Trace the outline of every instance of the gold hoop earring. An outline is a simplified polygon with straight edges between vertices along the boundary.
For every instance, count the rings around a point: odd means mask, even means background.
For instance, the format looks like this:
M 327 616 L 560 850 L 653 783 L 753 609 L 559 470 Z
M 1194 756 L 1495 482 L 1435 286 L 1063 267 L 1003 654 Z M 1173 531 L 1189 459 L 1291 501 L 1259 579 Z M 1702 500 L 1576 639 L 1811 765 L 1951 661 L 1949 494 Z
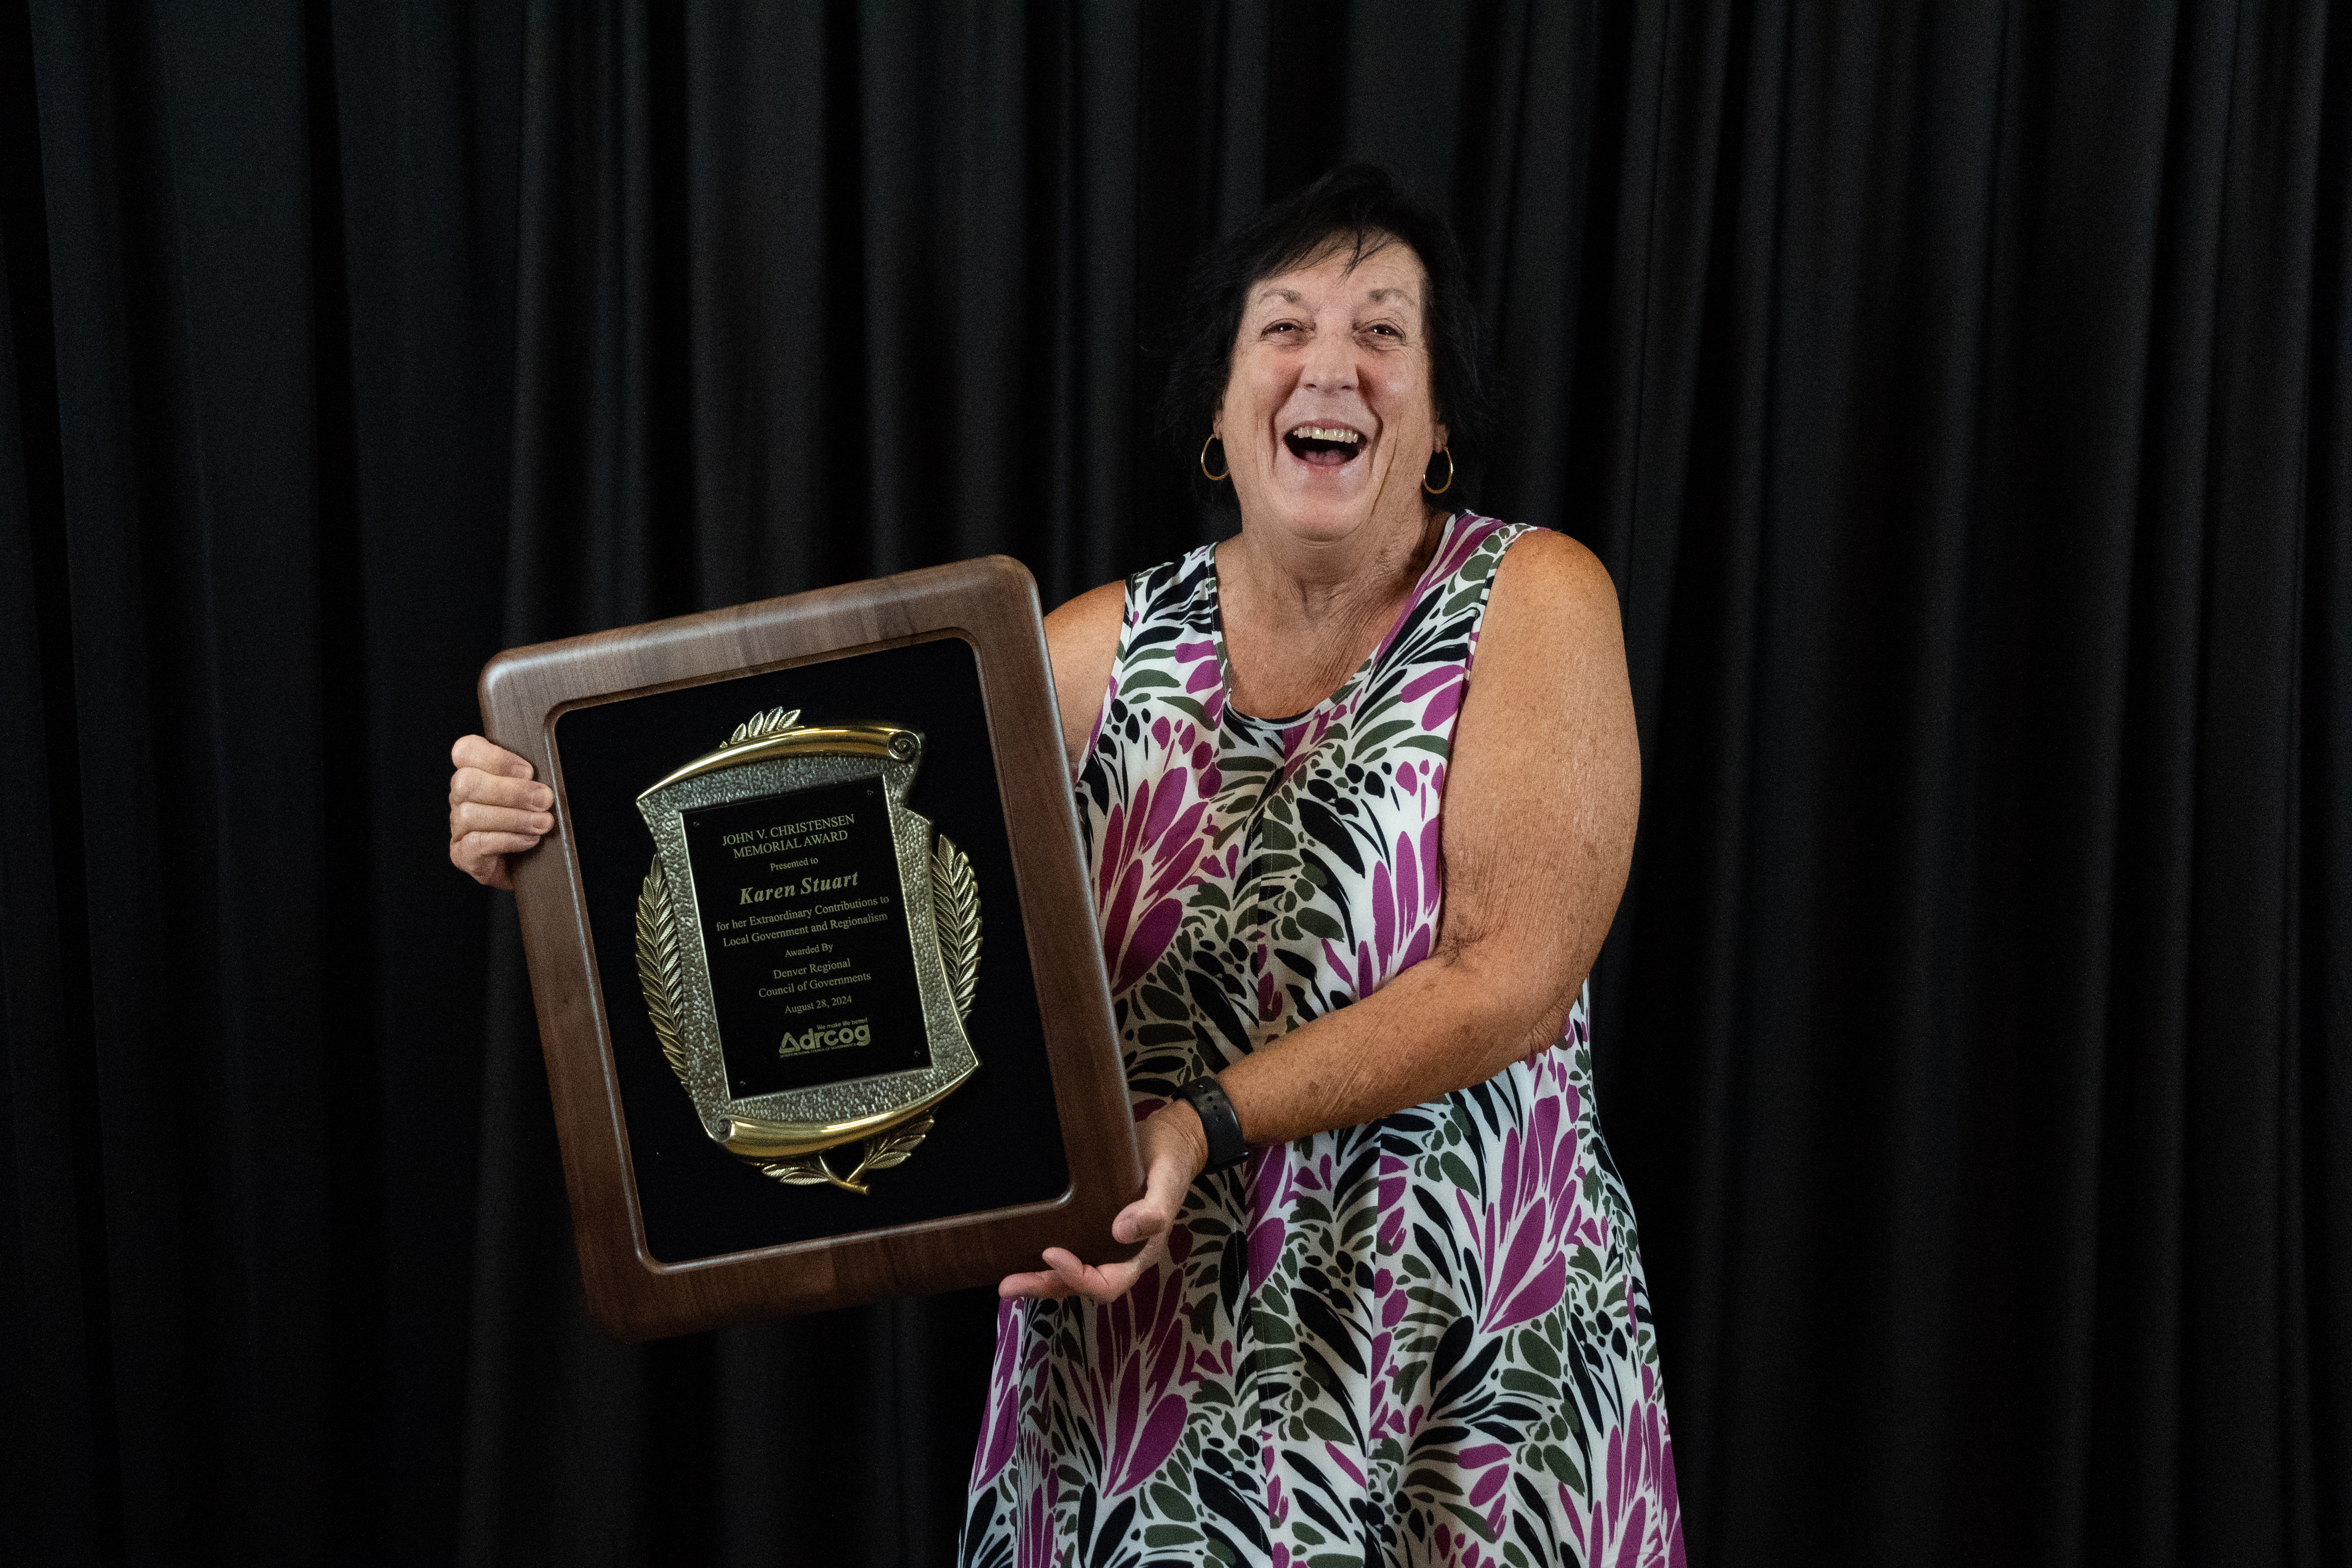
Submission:
M 1455 476 L 1454 462 L 1448 448 L 1440 448 L 1437 455 L 1441 454 L 1446 457 L 1448 467 L 1448 475 L 1444 484 L 1433 488 L 1429 486 L 1425 471 L 1422 488 L 1432 496 L 1441 495 L 1450 489 Z
M 1222 473 L 1210 473 L 1206 464 L 1206 453 L 1210 445 L 1221 439 L 1213 430 L 1203 443 L 1199 460 L 1201 470 L 1212 483 L 1222 482 L 1230 477 L 1230 461 L 1226 470 Z

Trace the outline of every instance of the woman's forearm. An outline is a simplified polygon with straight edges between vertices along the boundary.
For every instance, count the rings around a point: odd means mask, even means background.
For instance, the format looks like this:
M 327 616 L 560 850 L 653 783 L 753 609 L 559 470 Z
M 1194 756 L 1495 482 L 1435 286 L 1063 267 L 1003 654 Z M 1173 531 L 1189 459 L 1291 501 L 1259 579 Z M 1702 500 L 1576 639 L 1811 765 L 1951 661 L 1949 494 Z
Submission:
M 1441 950 L 1362 1000 L 1307 1023 L 1218 1074 L 1250 1144 L 1287 1142 L 1314 1132 L 1358 1125 L 1482 1081 L 1552 1042 L 1583 978 L 1580 965 L 1574 982 L 1556 994 L 1528 984 L 1526 975 L 1496 973 L 1503 966 L 1475 952 Z

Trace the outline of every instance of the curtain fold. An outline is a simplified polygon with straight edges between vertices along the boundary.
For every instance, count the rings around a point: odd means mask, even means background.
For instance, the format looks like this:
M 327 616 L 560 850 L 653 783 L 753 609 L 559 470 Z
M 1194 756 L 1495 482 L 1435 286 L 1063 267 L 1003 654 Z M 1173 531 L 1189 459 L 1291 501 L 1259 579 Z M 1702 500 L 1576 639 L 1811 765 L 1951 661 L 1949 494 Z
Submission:
M 1026 562 L 1049 604 L 1218 535 L 1150 427 L 1173 292 L 1205 243 L 1343 156 L 1387 162 L 1454 217 L 1505 376 L 1504 434 L 1480 509 L 1565 529 L 1600 552 L 1622 595 L 1646 772 L 1637 867 L 1594 984 L 1603 1111 L 1642 1219 L 1694 1562 L 2326 1564 L 2352 1546 L 2352 25 L 2317 3 L 2084 7 L 1247 0 L 1197 6 L 530 4 L 504 6 L 0 2 L 0 1556 L 28 1561 L 523 1560 L 929 1563 L 950 1556 L 993 1331 L 985 1290 L 624 1348 L 585 1321 L 511 902 L 470 887 L 443 858 L 443 781 L 481 662 L 499 647 L 997 551 Z

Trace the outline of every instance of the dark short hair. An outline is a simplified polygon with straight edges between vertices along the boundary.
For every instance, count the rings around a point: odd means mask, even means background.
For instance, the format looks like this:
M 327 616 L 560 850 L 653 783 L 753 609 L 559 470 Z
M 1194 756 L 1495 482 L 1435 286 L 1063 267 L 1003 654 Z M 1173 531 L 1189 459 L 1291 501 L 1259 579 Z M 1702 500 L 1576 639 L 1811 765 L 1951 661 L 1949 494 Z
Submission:
M 1446 426 L 1458 481 L 1441 504 L 1458 504 L 1477 481 L 1495 424 L 1493 378 L 1459 247 L 1446 221 L 1409 195 L 1387 169 L 1352 163 L 1335 168 L 1300 192 L 1272 205 L 1201 257 L 1192 272 L 1170 347 L 1170 372 L 1158 409 L 1162 437 L 1185 464 L 1201 495 L 1232 508 L 1238 503 L 1231 484 L 1209 484 L 1194 462 L 1230 378 L 1232 354 L 1248 290 L 1258 282 L 1295 268 L 1336 247 L 1352 247 L 1351 265 L 1393 239 L 1413 249 L 1428 279 L 1423 307 L 1435 416 Z

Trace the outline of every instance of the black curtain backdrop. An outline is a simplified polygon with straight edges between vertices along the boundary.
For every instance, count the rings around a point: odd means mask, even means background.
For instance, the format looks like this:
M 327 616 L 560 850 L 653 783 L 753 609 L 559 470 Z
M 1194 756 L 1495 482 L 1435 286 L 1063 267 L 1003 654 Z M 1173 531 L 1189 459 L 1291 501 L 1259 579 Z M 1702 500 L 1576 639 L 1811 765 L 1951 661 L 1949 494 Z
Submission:
M 992 1333 L 982 1292 L 623 1349 L 585 1324 L 511 909 L 445 863 L 445 758 L 498 647 L 999 550 L 1028 562 L 1051 602 L 1208 538 L 1175 462 L 1146 441 L 1154 333 L 1202 243 L 1343 156 L 1388 161 L 1454 216 L 1508 380 L 1507 437 L 1480 509 L 1567 529 L 1602 554 L 1623 596 L 1648 781 L 1636 876 L 1596 979 L 1604 1113 L 1643 1219 L 1695 1563 L 2343 1564 L 2352 1554 L 2352 21 L 2318 5 L 1630 4 L 499 5 L 0 2 L 0 1557 L 15 1562 L 940 1563 L 950 1554 Z

